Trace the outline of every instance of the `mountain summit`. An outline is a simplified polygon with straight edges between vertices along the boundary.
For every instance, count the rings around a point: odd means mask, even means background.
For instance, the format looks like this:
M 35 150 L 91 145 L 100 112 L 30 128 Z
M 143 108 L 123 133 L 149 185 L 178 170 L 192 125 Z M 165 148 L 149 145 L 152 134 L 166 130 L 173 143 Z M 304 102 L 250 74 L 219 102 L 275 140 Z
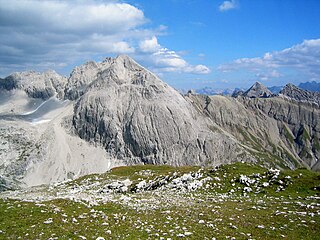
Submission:
M 88 87 L 86 91 L 76 104 L 74 113 L 73 122 L 75 128 L 80 137 L 88 141 L 97 142 L 105 147 L 107 152 L 117 158 L 122 159 L 129 164 L 139 163 L 180 165 L 189 164 L 204 164 L 211 158 L 223 157 L 227 161 L 236 158 L 237 147 L 233 140 L 223 135 L 210 131 L 204 118 L 198 114 L 191 104 L 184 97 L 153 74 L 126 56 L 120 56 L 115 59 L 107 59 L 108 67 L 100 71 L 97 77 Z M 222 145 L 232 149 L 234 153 L 225 151 Z
M 262 84 L 258 82 L 256 82 L 245 92 L 242 95 L 246 97 L 255 98 L 267 98 L 271 96 L 272 94 L 272 93 L 267 87 Z

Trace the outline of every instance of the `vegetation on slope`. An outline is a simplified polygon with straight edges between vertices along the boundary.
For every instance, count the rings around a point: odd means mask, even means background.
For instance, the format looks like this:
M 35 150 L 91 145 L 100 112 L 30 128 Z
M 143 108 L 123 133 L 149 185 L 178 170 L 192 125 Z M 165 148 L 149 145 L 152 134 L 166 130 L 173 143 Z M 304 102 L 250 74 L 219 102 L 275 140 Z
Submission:
M 121 167 L 101 175 L 90 175 L 71 182 L 35 188 L 18 192 L 4 192 L 0 201 L 0 239 L 99 239 L 177 239 L 318 239 L 320 230 L 320 175 L 305 169 L 281 172 L 275 169 L 266 169 L 252 164 L 236 163 L 212 169 L 201 169 L 197 167 L 143 166 Z

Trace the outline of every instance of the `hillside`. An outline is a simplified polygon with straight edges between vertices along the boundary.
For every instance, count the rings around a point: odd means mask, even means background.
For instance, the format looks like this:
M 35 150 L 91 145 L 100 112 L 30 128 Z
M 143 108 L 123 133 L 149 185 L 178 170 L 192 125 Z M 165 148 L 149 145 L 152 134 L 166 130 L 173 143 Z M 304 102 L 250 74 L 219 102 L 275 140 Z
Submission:
M 319 174 L 303 169 L 281 172 L 275 169 L 266 169 L 250 164 L 237 163 L 213 168 L 156 166 L 151 165 L 115 168 L 105 174 L 88 176 L 72 181 L 27 189 L 20 191 L 0 193 L 0 238 L 11 239 L 50 239 L 64 238 L 81 239 L 215 239 L 318 239 L 320 220 L 319 194 L 320 178 Z

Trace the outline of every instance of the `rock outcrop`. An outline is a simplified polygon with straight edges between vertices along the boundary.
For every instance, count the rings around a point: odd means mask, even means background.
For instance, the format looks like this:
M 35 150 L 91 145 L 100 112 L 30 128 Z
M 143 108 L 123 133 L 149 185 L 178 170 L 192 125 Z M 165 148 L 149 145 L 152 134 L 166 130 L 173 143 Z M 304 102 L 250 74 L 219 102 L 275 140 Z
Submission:
M 26 92 L 29 97 L 34 98 L 40 98 L 45 100 L 55 95 L 61 95 L 64 89 L 66 82 L 66 78 L 60 75 L 54 71 L 49 71 L 42 73 L 31 71 L 26 72 L 15 73 L 3 79 L 0 79 L 0 90 L 5 90 L 9 91 L 15 89 L 22 90 Z

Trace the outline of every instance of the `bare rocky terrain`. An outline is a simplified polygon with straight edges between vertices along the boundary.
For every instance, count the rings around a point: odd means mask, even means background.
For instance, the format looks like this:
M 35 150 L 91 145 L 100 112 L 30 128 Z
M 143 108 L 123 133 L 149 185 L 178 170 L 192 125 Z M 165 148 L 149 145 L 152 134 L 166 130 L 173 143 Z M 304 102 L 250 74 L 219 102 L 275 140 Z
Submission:
M 319 138 L 320 127 L 319 123 L 320 115 L 318 95 L 290 86 L 285 87 L 280 95 L 272 95 L 262 84 L 256 84 L 246 92 L 235 97 L 209 96 L 192 94 L 182 95 L 126 55 L 115 58 L 108 58 L 101 63 L 89 62 L 74 69 L 68 79 L 53 72 L 39 73 L 33 72 L 15 73 L 0 81 L 0 190 L 45 184 L 72 179 L 91 173 L 102 173 L 115 166 L 141 164 L 167 164 L 175 166 L 191 165 L 206 166 L 216 166 L 222 164 L 241 161 L 257 163 L 264 166 L 285 169 L 294 169 L 302 166 L 311 169 L 318 170 L 320 149 Z

